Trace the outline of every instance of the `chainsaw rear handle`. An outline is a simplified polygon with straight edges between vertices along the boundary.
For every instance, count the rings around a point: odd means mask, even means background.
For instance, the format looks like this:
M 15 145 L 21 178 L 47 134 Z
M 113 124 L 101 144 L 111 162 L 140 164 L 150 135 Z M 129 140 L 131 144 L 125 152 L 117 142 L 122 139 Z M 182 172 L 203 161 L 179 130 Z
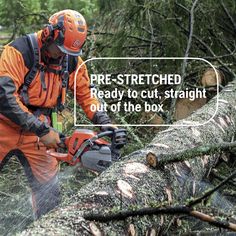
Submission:
M 103 131 L 105 132 L 98 133 L 97 136 L 98 139 L 106 136 L 111 136 L 113 133 L 113 131 Z

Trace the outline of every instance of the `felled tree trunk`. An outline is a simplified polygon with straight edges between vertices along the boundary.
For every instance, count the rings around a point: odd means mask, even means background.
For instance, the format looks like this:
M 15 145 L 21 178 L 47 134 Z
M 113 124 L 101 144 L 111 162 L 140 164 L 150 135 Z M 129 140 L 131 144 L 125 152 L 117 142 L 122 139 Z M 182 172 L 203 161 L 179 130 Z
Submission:
M 94 235 L 135 235 L 131 232 L 137 232 L 142 235 L 163 223 L 163 216 L 141 217 L 134 217 L 119 221 L 114 221 L 107 223 L 92 222 L 86 221 L 83 217 L 83 213 L 96 212 L 102 213 L 130 209 L 137 209 L 145 207 L 165 205 L 180 205 L 186 203 L 187 198 L 198 196 L 201 182 L 215 164 L 219 155 L 211 155 L 197 156 L 190 160 L 166 165 L 160 169 L 150 168 L 146 162 L 146 156 L 150 151 L 156 155 L 163 153 L 168 154 L 186 150 L 193 147 L 206 144 L 214 144 L 223 142 L 230 142 L 234 134 L 236 121 L 236 84 L 235 82 L 228 85 L 221 93 L 218 100 L 218 110 L 213 119 L 212 117 L 216 110 L 217 96 L 206 105 L 186 119 L 176 122 L 175 125 L 187 125 L 189 126 L 171 127 L 157 134 L 149 145 L 145 148 L 137 151 L 125 157 L 120 161 L 114 164 L 107 170 L 89 184 L 80 189 L 77 194 L 68 201 L 63 203 L 60 207 L 33 224 L 30 228 L 22 233 L 22 235 L 91 235 L 91 231 Z M 195 126 L 204 123 L 205 125 Z

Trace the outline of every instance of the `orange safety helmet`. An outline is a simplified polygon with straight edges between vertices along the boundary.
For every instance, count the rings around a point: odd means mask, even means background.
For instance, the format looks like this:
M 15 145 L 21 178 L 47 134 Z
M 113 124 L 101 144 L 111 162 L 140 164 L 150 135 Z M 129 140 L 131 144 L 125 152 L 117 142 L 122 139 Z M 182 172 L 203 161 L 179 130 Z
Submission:
M 73 56 L 77 56 L 81 55 L 82 51 L 81 49 L 86 39 L 87 33 L 87 27 L 86 22 L 83 16 L 79 12 L 72 10 L 63 10 L 56 13 L 52 15 L 49 19 L 49 25 L 43 29 L 42 38 L 42 42 L 54 42 L 59 48 L 63 53 L 68 54 Z

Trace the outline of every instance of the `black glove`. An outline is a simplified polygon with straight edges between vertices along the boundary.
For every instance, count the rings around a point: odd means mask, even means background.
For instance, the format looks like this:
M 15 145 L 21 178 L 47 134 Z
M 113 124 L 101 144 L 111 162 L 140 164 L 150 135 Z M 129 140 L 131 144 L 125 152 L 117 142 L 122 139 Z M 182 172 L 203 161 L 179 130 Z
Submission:
M 92 122 L 95 124 L 102 124 L 100 125 L 105 124 L 109 124 L 111 123 L 111 119 L 110 118 L 107 114 L 106 112 L 102 111 L 97 111 L 94 115 L 92 119 Z
M 102 132 L 107 131 L 114 131 L 118 129 L 118 127 L 112 124 L 111 121 L 110 117 L 108 116 L 106 112 L 102 111 L 97 111 L 94 116 L 92 120 L 92 122 L 95 124 L 99 124 L 100 126 L 101 124 L 100 129 Z M 123 135 L 124 137 L 126 140 L 126 133 L 125 131 Z
M 102 132 L 109 131 L 113 131 L 117 129 L 118 129 L 118 127 L 112 124 L 105 124 L 107 125 L 102 125 L 100 128 L 100 129 Z
M 111 121 L 110 117 L 108 116 L 106 112 L 102 111 L 97 111 L 94 116 L 92 120 L 93 123 L 96 124 L 102 125 L 100 127 L 100 129 L 102 132 L 107 131 L 112 131 L 118 128 L 112 124 Z

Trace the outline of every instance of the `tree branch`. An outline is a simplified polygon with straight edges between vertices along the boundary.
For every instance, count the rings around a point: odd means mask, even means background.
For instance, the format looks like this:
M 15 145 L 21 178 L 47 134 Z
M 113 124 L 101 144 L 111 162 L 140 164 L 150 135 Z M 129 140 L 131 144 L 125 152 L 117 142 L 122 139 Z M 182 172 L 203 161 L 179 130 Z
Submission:
M 184 59 L 182 64 L 181 73 L 181 77 L 184 79 L 182 79 L 180 84 L 177 86 L 176 91 L 180 91 L 183 87 L 185 74 L 186 74 L 187 63 L 187 59 L 189 55 L 189 52 L 191 47 L 193 34 L 194 26 L 194 11 L 197 4 L 198 0 L 195 0 L 192 5 L 190 12 L 189 27 L 189 33 L 187 45 L 184 56 Z M 171 103 L 169 116 L 167 122 L 168 123 L 170 123 L 172 119 L 173 115 L 175 111 L 175 108 L 177 99 L 175 98 L 176 99 L 172 99 Z
M 236 75 L 227 65 L 223 63 L 220 59 L 208 45 L 201 39 L 197 36 L 193 34 L 193 39 L 194 39 L 206 49 L 207 49 L 207 50 L 219 64 L 223 66 L 235 77 L 236 77 Z M 182 29 L 185 34 L 189 31 L 185 29 L 180 23 L 176 22 L 176 25 Z
M 225 13 L 229 19 L 233 26 L 235 34 L 236 32 L 236 23 L 230 14 L 223 1 L 221 0 L 221 2 L 220 2 L 223 9 Z
M 191 208 L 184 206 L 172 206 L 174 207 L 153 208 L 144 208 L 134 211 L 122 211 L 117 213 L 99 214 L 85 214 L 83 217 L 87 220 L 91 221 L 106 222 L 117 220 L 124 220 L 129 217 L 146 216 L 156 215 L 161 214 L 171 214 L 175 215 L 184 214 L 195 217 L 196 218 L 206 222 L 217 227 L 228 229 L 233 230 L 231 231 L 236 231 L 236 225 L 232 223 L 226 221 L 222 221 L 215 219 L 215 218 L 201 212 L 193 210 Z
M 232 174 L 218 184 L 218 185 L 211 189 L 207 191 L 206 191 L 204 195 L 200 197 L 190 201 L 187 205 L 187 206 L 191 207 L 199 203 L 203 200 L 209 197 L 210 196 L 220 188 L 223 186 L 235 177 L 236 177 L 236 169 Z
M 159 42 L 154 40 L 150 40 L 145 38 L 140 37 L 131 35 L 128 35 L 127 38 L 138 39 L 136 40 L 142 41 L 148 43 L 153 43 L 158 44 Z M 94 34 L 98 35 L 96 34 L 101 35 L 107 35 L 114 36 L 115 34 L 108 32 L 100 32 L 98 31 L 94 33 Z
M 229 148 L 235 147 L 236 146 L 236 142 L 223 142 L 219 144 L 209 145 L 204 145 L 196 147 L 173 154 L 161 154 L 157 156 L 154 152 L 150 152 L 146 155 L 146 159 L 148 164 L 153 167 L 158 168 L 167 164 L 178 162 L 194 158 L 197 156 L 201 156 L 203 155 L 210 154 L 209 155 L 220 151 L 229 150 Z
M 10 38 L 6 43 L 7 44 L 11 42 L 13 40 L 14 40 L 15 37 L 17 33 L 19 21 L 20 21 L 27 17 L 32 16 L 38 16 L 46 20 L 46 23 L 48 19 L 47 18 L 44 14 L 40 13 L 28 13 L 30 14 L 26 14 L 19 17 L 15 19 L 14 20 L 14 25 L 13 32 Z

